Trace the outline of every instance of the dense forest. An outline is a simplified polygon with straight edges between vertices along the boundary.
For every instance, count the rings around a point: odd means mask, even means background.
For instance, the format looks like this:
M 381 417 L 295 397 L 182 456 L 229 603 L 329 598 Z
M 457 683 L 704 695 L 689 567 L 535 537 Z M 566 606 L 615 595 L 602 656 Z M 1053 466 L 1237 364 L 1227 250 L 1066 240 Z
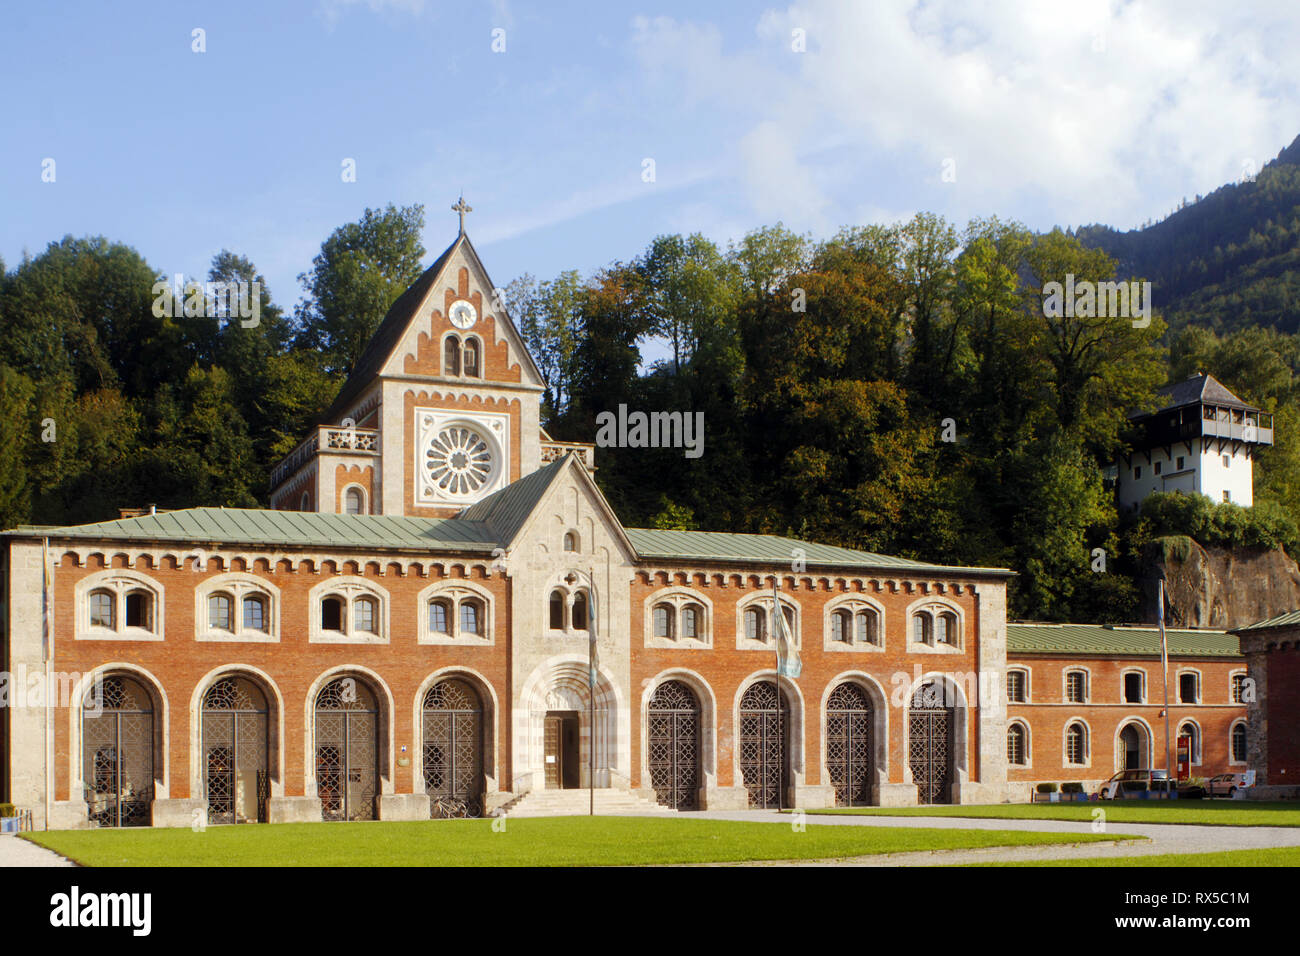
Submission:
M 995 218 L 957 226 L 925 213 L 897 225 L 852 227 L 820 240 L 772 224 L 722 248 L 700 235 L 659 235 L 632 261 L 610 263 L 590 276 L 518 277 L 505 290 L 505 301 L 547 380 L 543 424 L 555 439 L 593 442 L 598 414 L 617 409 L 703 413 L 704 454 L 691 459 L 679 448 L 599 448 L 597 480 L 627 525 L 776 533 L 937 562 L 1014 568 L 1013 617 L 1121 622 L 1137 615 L 1136 571 L 1142 547 L 1159 535 L 1190 532 L 1205 541 L 1298 549 L 1300 509 L 1300 346 L 1290 330 L 1228 320 L 1169 329 L 1159 315 L 1145 328 L 1124 317 L 1050 316 L 1043 285 L 1067 275 L 1099 281 L 1143 275 L 1078 235 L 1057 230 L 1043 235 Z M 65 238 L 0 275 L 0 524 L 81 522 L 106 518 L 129 506 L 265 505 L 270 467 L 294 446 L 332 398 L 391 303 L 421 272 L 423 208 L 389 206 L 333 231 L 300 279 L 303 295 L 291 312 L 278 305 L 250 260 L 225 249 L 214 256 L 207 280 L 261 282 L 257 323 L 214 307 L 189 317 L 155 309 L 156 271 L 131 247 L 105 238 Z M 1160 386 L 1199 371 L 1212 372 L 1237 394 L 1277 414 L 1277 442 L 1256 468 L 1256 508 L 1183 501 L 1155 502 L 1137 521 L 1119 516 L 1104 471 L 1126 447 L 1129 413 L 1154 407 Z

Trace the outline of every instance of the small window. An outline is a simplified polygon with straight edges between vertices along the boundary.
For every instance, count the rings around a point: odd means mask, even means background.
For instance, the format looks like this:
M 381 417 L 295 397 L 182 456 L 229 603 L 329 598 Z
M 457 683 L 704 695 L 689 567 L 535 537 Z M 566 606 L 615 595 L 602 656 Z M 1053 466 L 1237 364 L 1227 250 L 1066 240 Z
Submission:
M 672 639 L 672 608 L 664 603 L 654 607 L 653 611 L 654 625 L 654 634 L 655 638 Z
M 1086 763 L 1087 757 L 1087 738 L 1086 729 L 1080 723 L 1073 723 L 1068 728 L 1066 734 L 1066 759 L 1068 764 L 1079 765 Z
M 1190 752 L 1189 756 L 1192 763 L 1200 763 L 1200 748 L 1199 731 L 1195 724 L 1189 722 L 1182 725 L 1178 730 L 1178 737 L 1188 737 L 1190 744 L 1189 748 Z
M 1134 479 L 1140 479 L 1142 470 L 1140 466 L 1135 466 L 1133 472 L 1134 470 Z
M 831 622 L 832 626 L 832 640 L 836 642 L 850 642 L 852 638 L 851 614 L 846 611 L 837 611 L 832 614 Z
M 549 604 L 549 625 L 551 629 L 560 630 L 564 628 L 565 612 L 565 600 L 563 592 L 556 590 L 551 593 Z
M 1247 732 L 1245 724 L 1239 722 L 1233 726 L 1231 733 L 1231 759 L 1236 762 L 1247 762 Z
M 1124 702 L 1129 703 L 1144 703 L 1144 681 L 1142 672 L 1129 672 L 1124 674 Z
M 1023 726 L 1019 724 L 1013 724 L 1008 728 L 1007 739 L 1007 759 L 1009 764 L 1021 766 L 1026 765 L 1026 735 Z
M 464 375 L 478 378 L 478 351 L 476 343 L 472 341 L 467 341 L 464 346 L 463 354 L 464 366 Z
M 857 612 L 855 623 L 856 627 L 856 638 L 859 643 L 877 644 L 878 640 L 878 614 L 873 610 Z
M 579 591 L 575 596 L 572 611 L 572 627 L 576 630 L 586 630 L 588 626 L 587 617 L 587 598 L 585 592 Z
M 445 341 L 444 368 L 445 374 L 455 376 L 460 375 L 460 342 L 455 336 L 449 336 Z
M 1183 456 L 1179 456 L 1176 460 L 1176 468 L 1180 471 L 1184 469 L 1185 458 Z
M 428 625 L 430 633 L 449 634 L 449 602 L 442 600 L 432 600 L 428 606 Z
M 703 610 L 694 604 L 683 609 L 682 614 L 682 633 L 685 638 L 695 639 L 699 637 L 700 625 Z
M 1231 678 L 1231 699 L 1233 703 L 1245 703 L 1244 697 L 1247 678 L 1245 674 L 1234 674 Z
M 919 643 L 931 644 L 933 641 L 932 630 L 933 626 L 931 616 L 927 613 L 921 612 L 914 615 L 913 622 L 913 638 L 914 642 Z
M 1086 703 L 1087 697 L 1086 672 L 1080 671 L 1072 671 L 1066 674 L 1066 697 L 1068 702 L 1075 703 Z
M 578 542 L 577 535 L 573 532 L 569 532 L 565 534 L 563 541 L 563 550 L 566 552 L 578 552 Z
M 1012 670 L 1007 672 L 1007 696 L 1009 702 L 1022 703 L 1026 702 L 1026 676 L 1024 671 L 1018 670 Z
M 265 632 L 267 628 L 266 599 L 260 596 L 246 596 L 243 600 L 243 627 L 247 629 Z
M 370 633 L 377 633 L 376 620 L 376 613 L 377 609 L 376 602 L 370 598 L 363 597 L 356 600 L 353 607 L 354 629 L 359 632 Z
M 764 615 L 756 608 L 747 608 L 744 613 L 745 637 L 751 640 L 765 641 L 766 637 L 764 625 Z
M 321 606 L 322 622 L 322 629 L 329 631 L 342 631 L 343 603 L 341 598 L 334 596 L 323 598 Z
M 1162 472 L 1162 462 L 1156 461 L 1153 466 L 1153 471 L 1155 475 L 1160 475 Z
M 477 601 L 467 600 L 460 605 L 460 632 L 482 637 L 483 629 L 481 609 Z
M 225 594 L 214 594 L 209 597 L 208 606 L 209 628 L 229 631 L 233 630 L 232 623 L 232 606 L 230 596 Z
M 148 592 L 137 590 L 128 593 L 126 599 L 126 626 L 149 630 L 153 630 L 152 611 L 152 597 Z
M 1199 682 L 1196 673 L 1185 672 L 1179 675 L 1179 699 L 1182 704 L 1199 704 Z
M 1230 468 L 1231 462 L 1231 456 L 1227 454 L 1222 454 L 1222 461 L 1224 469 Z
M 106 627 L 111 629 L 115 628 L 115 597 L 111 592 L 101 591 L 94 591 L 90 596 L 90 626 Z
M 940 630 L 936 638 L 937 642 L 955 646 L 959 644 L 958 628 L 956 615 L 949 612 L 942 612 L 937 619 Z
M 362 493 L 359 489 L 353 488 L 349 488 L 345 495 L 345 514 L 356 515 L 364 513 L 364 502 Z

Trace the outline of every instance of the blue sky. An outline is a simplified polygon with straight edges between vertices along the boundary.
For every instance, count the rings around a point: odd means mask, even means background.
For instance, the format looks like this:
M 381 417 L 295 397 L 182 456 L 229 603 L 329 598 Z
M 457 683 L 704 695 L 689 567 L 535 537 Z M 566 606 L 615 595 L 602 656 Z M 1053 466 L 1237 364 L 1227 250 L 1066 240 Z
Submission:
M 159 272 L 201 274 L 223 246 L 251 257 L 285 307 L 301 296 L 297 278 L 333 228 L 385 203 L 425 203 L 429 260 L 456 234 L 452 203 L 462 189 L 473 208 L 467 227 L 497 284 L 528 271 L 541 278 L 633 257 L 658 233 L 700 231 L 721 243 L 775 220 L 822 237 L 847 224 L 894 221 L 930 209 L 958 222 L 993 214 L 1038 228 L 1101 221 L 1129 228 L 1265 163 L 1300 132 L 1300 6 L 1289 1 L 1224 4 L 1207 0 L 1055 0 L 813 0 L 798 4 L 433 2 L 429 0 L 313 0 L 301 3 L 215 2 L 24 4 L 7 8 L 0 47 L 5 103 L 0 135 L 0 253 L 9 267 L 64 235 L 100 234 L 136 247 Z M 342 162 L 356 161 L 357 182 L 342 182 Z M 192 52 L 194 28 L 205 30 L 206 53 Z M 55 160 L 55 182 L 40 180 L 46 158 Z M 504 30 L 505 52 L 492 51 L 495 29 Z M 645 159 L 655 163 L 654 182 L 642 181 Z

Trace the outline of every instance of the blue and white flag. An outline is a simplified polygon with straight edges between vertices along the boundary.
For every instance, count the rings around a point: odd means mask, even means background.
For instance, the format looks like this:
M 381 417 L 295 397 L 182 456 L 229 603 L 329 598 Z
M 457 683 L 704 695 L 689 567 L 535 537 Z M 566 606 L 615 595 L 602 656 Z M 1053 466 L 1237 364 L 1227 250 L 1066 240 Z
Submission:
M 789 632 L 777 589 L 774 581 L 773 588 L 774 610 L 773 630 L 776 638 L 777 656 L 777 671 L 778 675 L 795 679 L 801 675 L 802 663 L 793 636 Z

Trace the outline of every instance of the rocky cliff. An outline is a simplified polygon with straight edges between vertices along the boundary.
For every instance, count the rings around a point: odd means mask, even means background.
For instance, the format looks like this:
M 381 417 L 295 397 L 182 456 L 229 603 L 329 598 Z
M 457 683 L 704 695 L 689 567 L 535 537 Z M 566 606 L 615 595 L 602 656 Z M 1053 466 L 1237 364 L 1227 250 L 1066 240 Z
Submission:
M 1143 621 L 1156 623 L 1158 581 L 1163 571 L 1168 595 L 1167 625 L 1175 627 L 1201 627 L 1234 628 L 1300 608 L 1300 567 L 1282 550 L 1204 547 L 1188 537 L 1161 538 L 1150 545 L 1144 555 L 1141 579 Z

